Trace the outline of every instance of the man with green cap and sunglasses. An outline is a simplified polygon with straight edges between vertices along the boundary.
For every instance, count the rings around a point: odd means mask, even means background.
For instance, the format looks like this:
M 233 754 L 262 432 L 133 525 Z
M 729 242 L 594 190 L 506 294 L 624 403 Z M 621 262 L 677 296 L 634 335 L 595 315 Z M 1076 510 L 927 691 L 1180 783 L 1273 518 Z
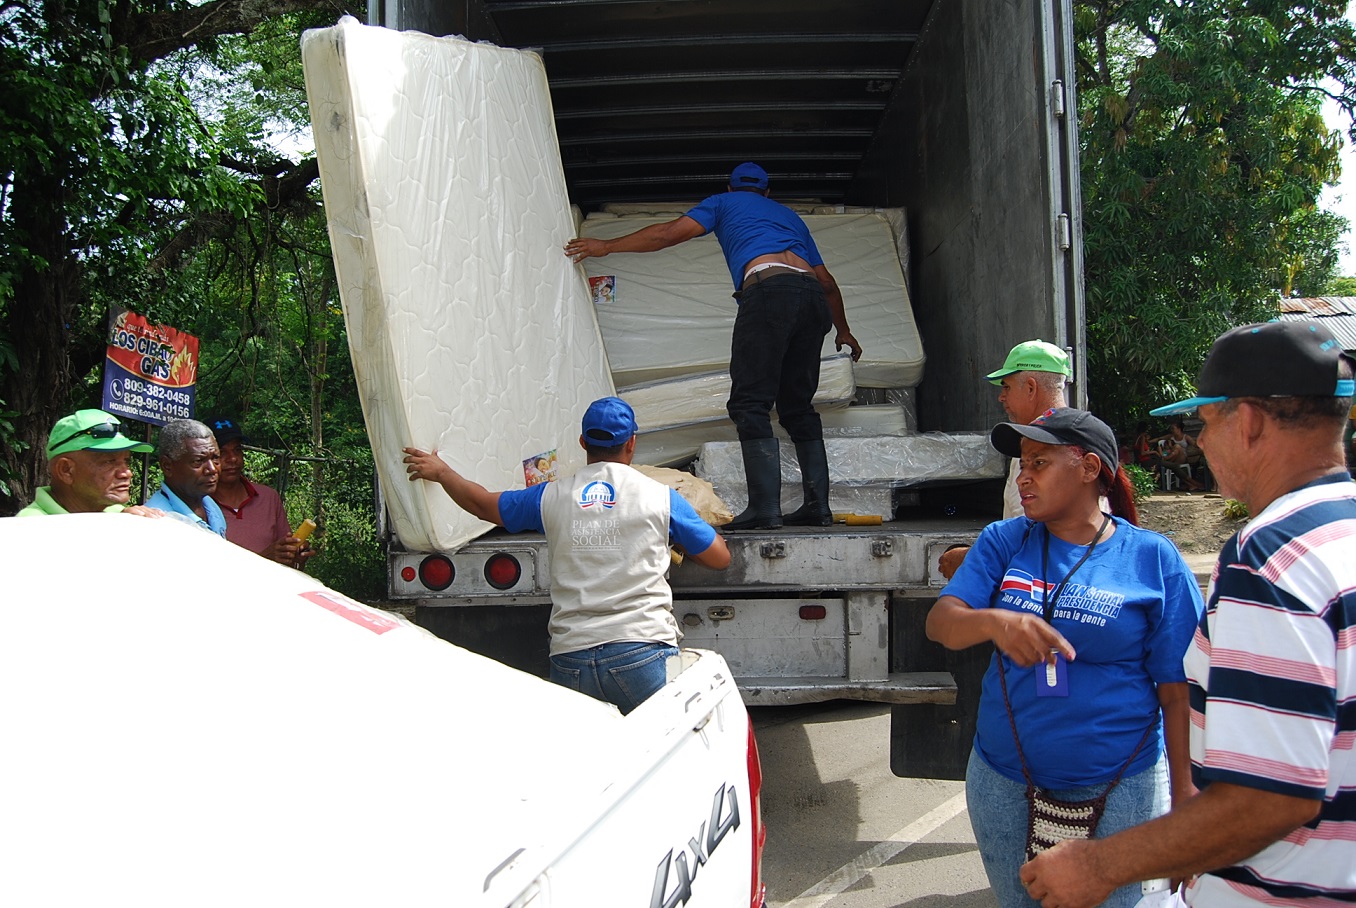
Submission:
M 161 511 L 139 505 L 127 507 L 130 496 L 132 473 L 129 460 L 132 453 L 150 453 L 153 449 L 151 445 L 130 439 L 121 433 L 119 419 L 97 408 L 78 411 L 57 421 L 50 434 L 46 451 L 51 485 L 37 488 L 34 502 L 17 514 L 21 517 L 94 512 L 124 512 L 142 516 L 161 517 Z

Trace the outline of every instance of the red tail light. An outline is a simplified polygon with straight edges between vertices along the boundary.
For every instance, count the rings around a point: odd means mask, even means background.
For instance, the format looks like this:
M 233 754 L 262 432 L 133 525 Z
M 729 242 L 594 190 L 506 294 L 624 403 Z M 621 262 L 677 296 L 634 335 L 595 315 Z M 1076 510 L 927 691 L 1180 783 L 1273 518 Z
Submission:
M 804 620 L 821 620 L 825 618 L 827 613 L 825 605 L 804 605 L 799 607 L 799 617 Z
M 401 569 L 400 576 L 407 583 L 412 582 L 417 578 L 417 571 L 411 566 L 406 565 Z
M 761 791 L 762 781 L 761 766 L 752 722 L 750 717 L 748 736 L 747 758 L 752 826 L 752 862 L 750 908 L 765 908 L 765 889 L 761 876 L 761 863 L 767 834 L 761 818 Z
M 441 591 L 447 589 L 452 583 L 455 577 L 455 569 L 452 563 L 445 555 L 433 555 L 426 557 L 419 565 L 419 577 L 424 586 L 433 591 Z
M 494 589 L 505 590 L 511 588 L 519 581 L 522 572 L 520 564 L 515 557 L 506 553 L 498 553 L 491 557 L 485 564 L 484 574 L 487 581 Z

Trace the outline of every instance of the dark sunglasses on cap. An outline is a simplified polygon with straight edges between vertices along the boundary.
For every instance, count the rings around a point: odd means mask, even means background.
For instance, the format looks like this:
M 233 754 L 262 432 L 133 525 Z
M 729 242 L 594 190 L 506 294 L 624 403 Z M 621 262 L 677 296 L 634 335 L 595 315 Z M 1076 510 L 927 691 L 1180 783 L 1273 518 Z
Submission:
M 73 433 L 59 442 L 50 445 L 50 449 L 54 451 L 58 448 L 81 436 L 88 435 L 96 439 L 106 440 L 116 437 L 120 434 L 120 425 L 110 422 L 106 422 L 98 425 L 91 426 Z

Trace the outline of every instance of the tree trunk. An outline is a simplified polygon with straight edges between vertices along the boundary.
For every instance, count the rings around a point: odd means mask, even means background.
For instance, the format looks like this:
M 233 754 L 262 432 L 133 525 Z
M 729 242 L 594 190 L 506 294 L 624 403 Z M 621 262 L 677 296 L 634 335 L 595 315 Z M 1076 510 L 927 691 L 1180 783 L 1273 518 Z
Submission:
M 20 235 L 27 235 L 29 256 L 20 267 L 12 300 L 5 310 L 5 327 L 16 349 L 18 365 L 15 371 L 0 371 L 0 396 L 6 409 L 15 412 L 17 446 L 0 452 L 5 472 L 10 476 L 10 498 L 0 497 L 0 514 L 10 515 L 33 500 L 35 489 L 46 481 L 47 467 L 44 453 L 50 428 L 70 408 L 73 383 L 70 352 L 71 335 L 68 328 L 83 297 L 77 265 L 66 244 L 66 226 L 60 201 L 65 195 L 62 178 L 46 175 L 15 184 L 10 200 L 14 223 Z

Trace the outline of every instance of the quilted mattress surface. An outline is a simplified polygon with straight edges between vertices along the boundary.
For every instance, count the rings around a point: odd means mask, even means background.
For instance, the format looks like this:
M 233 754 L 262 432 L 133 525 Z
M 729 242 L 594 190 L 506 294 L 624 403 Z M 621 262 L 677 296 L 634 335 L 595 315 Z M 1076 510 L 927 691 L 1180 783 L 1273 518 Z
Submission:
M 618 395 L 632 406 L 642 431 L 656 431 L 672 427 L 727 419 L 727 403 L 730 393 L 731 383 L 728 371 L 712 371 L 650 382 L 618 389 Z M 849 355 L 843 354 L 822 359 L 819 385 L 813 400 L 817 410 L 846 408 L 854 396 L 853 364 Z
M 618 254 L 584 260 L 590 278 L 611 280 L 608 293 L 597 298 L 598 319 L 617 384 L 629 385 L 677 375 L 728 367 L 730 339 L 736 312 L 727 268 L 717 240 L 709 234 L 659 252 L 644 254 Z M 925 359 L 907 291 L 894 229 L 886 213 L 804 214 L 803 218 L 840 289 L 851 329 L 865 351 L 854 369 L 856 386 L 881 388 L 914 387 L 921 381 Z M 592 214 L 582 223 L 582 236 L 610 239 L 682 214 L 678 211 L 661 216 Z M 823 356 L 834 355 L 833 330 L 826 336 Z
M 561 252 L 573 229 L 544 69 L 535 54 L 464 41 L 367 27 L 346 16 L 336 27 L 305 32 L 302 54 L 328 223 L 361 404 L 395 531 L 407 549 L 454 550 L 490 527 L 458 508 L 439 486 L 405 480 L 402 447 L 436 449 L 457 471 L 491 489 L 523 488 L 526 466 L 555 451 L 557 476 L 568 475 L 584 463 L 578 440 L 580 415 L 591 400 L 614 392 L 585 277 Z

